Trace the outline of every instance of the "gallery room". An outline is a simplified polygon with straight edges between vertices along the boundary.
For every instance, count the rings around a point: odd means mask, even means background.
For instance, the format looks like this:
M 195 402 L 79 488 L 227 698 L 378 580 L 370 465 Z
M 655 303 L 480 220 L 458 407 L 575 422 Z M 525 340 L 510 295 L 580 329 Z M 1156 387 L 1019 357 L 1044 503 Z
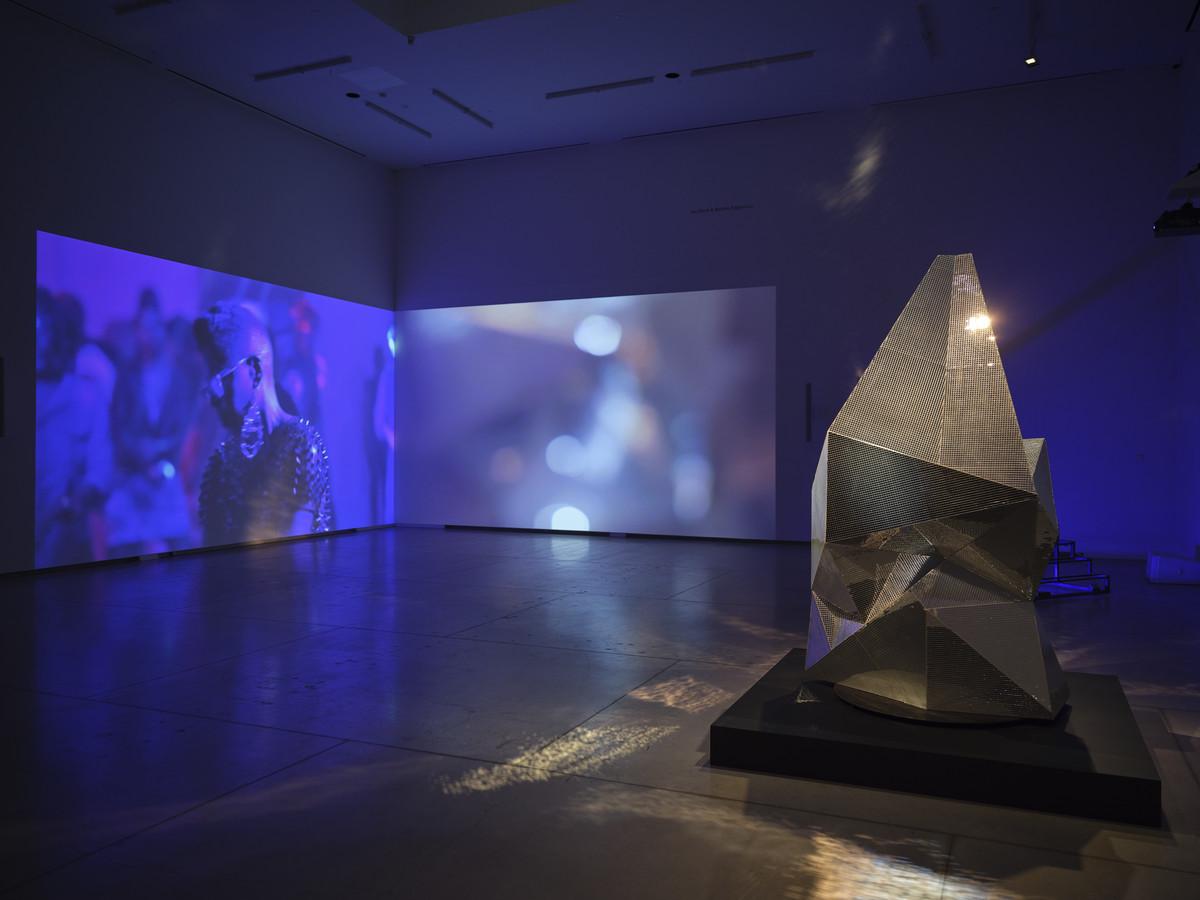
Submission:
M 19 898 L 1200 898 L 1200 217 L 1200 2 L 1196 0 L 736 0 L 0 0 L 3 147 L 0 199 L 0 896 Z

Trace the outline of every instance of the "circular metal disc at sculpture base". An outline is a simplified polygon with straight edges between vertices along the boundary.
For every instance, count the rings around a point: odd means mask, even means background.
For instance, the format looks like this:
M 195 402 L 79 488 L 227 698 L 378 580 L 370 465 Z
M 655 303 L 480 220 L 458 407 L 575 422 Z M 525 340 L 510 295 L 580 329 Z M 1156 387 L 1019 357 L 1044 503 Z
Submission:
M 940 724 L 984 725 L 1001 724 L 1022 721 L 1019 717 L 1006 717 L 925 709 L 874 693 L 860 690 L 843 684 L 834 684 L 834 694 L 845 702 L 869 712 L 897 718 Z

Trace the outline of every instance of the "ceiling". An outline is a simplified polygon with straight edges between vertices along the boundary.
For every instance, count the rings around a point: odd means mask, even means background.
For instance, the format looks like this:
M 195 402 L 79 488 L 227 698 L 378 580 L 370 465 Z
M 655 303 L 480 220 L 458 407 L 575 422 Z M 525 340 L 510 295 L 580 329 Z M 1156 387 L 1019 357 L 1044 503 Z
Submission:
M 826 110 L 1139 66 L 1176 63 L 1189 25 L 1194 32 L 1200 0 L 972 0 L 845 0 L 821 2 L 790 0 L 371 0 L 21 0 L 25 6 L 386 165 L 407 167 Z M 576 89 L 622 82 L 633 84 L 579 93 Z M 1039 65 L 1024 64 L 1032 51 Z

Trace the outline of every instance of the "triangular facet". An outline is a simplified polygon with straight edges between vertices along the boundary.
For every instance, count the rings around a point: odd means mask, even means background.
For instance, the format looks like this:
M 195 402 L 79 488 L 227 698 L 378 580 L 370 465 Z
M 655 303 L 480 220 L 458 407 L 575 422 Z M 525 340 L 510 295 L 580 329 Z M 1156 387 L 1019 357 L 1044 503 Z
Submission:
M 1048 458 L 1048 451 L 1044 438 L 1032 438 L 1024 442 L 1033 482 L 1039 505 L 1038 532 L 1038 543 L 1044 554 L 1050 550 L 1059 537 L 1059 527 Z
M 811 588 L 814 595 L 818 597 L 828 606 L 846 616 L 854 615 L 858 610 L 847 586 L 846 579 L 831 550 L 834 545 L 824 545 L 824 550 L 820 557 L 811 582 Z
M 1017 598 L 1008 591 L 973 572 L 947 560 L 943 560 L 914 584 L 905 595 L 920 603 L 923 607 L 930 610 L 948 607 L 979 607 L 1001 602 L 1017 602 Z
M 814 543 L 826 540 L 827 478 L 828 445 L 829 439 L 827 434 L 823 444 L 811 490 L 811 531 L 810 538 Z
M 954 271 L 949 299 L 950 312 L 946 352 L 944 393 L 940 413 L 940 436 L 936 463 L 1032 493 L 1033 488 L 1019 426 L 989 317 L 971 254 L 961 254 L 954 257 Z
M 932 624 L 926 631 L 926 639 L 929 703 L 931 708 L 970 715 L 1013 717 L 1046 717 L 1046 709 L 951 630 Z
M 1005 602 L 982 607 L 947 607 L 936 610 L 933 615 L 1017 686 L 1044 707 L 1048 708 L 1050 698 L 1044 663 L 1042 645 L 1033 604 L 1021 602 Z
M 993 525 L 953 556 L 953 560 L 995 582 L 1004 585 L 1028 599 L 1033 599 L 1041 573 L 1036 535 L 1038 512 L 1037 500 L 1032 499 L 998 509 Z
M 828 440 L 826 539 L 830 541 L 852 540 L 875 532 L 1029 499 L 1031 494 L 830 432 Z

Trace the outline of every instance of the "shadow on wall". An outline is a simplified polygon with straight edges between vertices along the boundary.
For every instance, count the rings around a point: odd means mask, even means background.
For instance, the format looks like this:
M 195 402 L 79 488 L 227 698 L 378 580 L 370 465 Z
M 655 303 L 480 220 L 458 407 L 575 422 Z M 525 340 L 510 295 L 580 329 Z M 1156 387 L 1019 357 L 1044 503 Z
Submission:
M 1061 303 L 1022 332 L 1005 340 L 1003 350 L 1011 354 L 1044 335 L 1051 333 L 1067 319 L 1108 295 L 1116 288 L 1150 266 L 1151 262 L 1162 262 L 1169 252 L 1163 245 L 1156 243 L 1147 246 L 1141 251 L 1112 266 L 1075 295 Z

